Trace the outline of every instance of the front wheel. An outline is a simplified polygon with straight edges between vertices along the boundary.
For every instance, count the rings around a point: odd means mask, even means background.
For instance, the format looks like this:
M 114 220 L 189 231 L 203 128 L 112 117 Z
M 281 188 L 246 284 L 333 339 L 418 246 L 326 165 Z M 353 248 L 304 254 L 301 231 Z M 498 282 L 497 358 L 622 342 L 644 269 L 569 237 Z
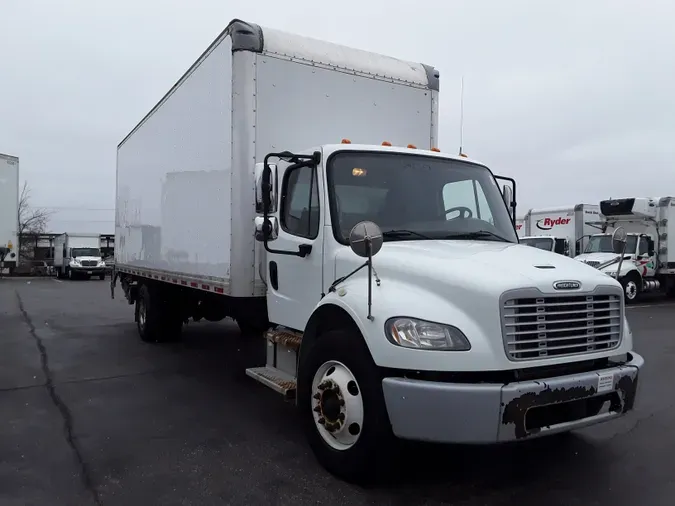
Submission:
M 626 276 L 620 280 L 622 286 L 624 291 L 624 295 L 626 304 L 633 304 L 638 300 L 641 293 L 641 289 L 642 281 L 640 277 L 636 273 L 631 273 Z
M 298 405 L 303 426 L 310 446 L 319 462 L 331 473 L 350 482 L 367 482 L 380 476 L 390 461 L 395 440 L 392 433 L 382 391 L 381 377 L 362 338 L 353 331 L 343 330 L 334 330 L 321 335 L 311 346 L 301 364 L 298 377 Z

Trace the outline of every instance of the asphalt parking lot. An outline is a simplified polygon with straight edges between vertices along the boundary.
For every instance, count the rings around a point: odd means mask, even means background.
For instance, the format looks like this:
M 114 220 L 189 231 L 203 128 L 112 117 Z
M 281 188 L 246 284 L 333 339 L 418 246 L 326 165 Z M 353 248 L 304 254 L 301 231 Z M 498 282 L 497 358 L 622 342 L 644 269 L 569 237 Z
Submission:
M 0 279 L 0 506 L 148 505 L 282 504 L 367 504 L 544 505 L 671 505 L 675 490 L 672 456 L 675 452 L 675 396 L 672 389 L 675 360 L 675 304 L 657 301 L 629 309 L 628 316 L 636 338 L 636 348 L 646 359 L 636 411 L 617 421 L 577 432 L 570 437 L 551 438 L 498 447 L 446 447 L 405 445 L 400 456 L 400 472 L 380 488 L 364 489 L 337 481 L 317 465 L 296 425 L 295 409 L 269 390 L 245 376 L 244 368 L 264 363 L 264 350 L 257 341 L 240 336 L 234 324 L 190 324 L 182 344 L 144 345 L 137 337 L 132 310 L 121 297 L 110 301 L 108 281 L 58 281 L 50 279 Z

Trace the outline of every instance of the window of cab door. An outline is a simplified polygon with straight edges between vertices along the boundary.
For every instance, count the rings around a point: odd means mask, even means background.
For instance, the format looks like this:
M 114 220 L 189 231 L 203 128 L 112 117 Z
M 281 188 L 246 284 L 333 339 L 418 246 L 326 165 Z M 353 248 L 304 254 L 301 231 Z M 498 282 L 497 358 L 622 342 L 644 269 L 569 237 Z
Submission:
M 289 234 L 308 239 L 315 239 L 318 235 L 320 223 L 320 212 L 318 192 L 317 170 L 312 167 L 304 166 L 296 167 L 290 166 L 285 172 L 283 178 L 280 212 L 280 223 L 282 230 Z

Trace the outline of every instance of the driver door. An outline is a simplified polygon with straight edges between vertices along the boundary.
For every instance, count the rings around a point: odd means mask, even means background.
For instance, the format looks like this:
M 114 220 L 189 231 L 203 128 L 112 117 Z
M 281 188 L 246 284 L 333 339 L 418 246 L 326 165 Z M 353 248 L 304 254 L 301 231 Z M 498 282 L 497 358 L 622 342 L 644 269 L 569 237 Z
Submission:
M 270 322 L 302 331 L 321 297 L 323 274 L 323 230 L 322 223 L 323 179 L 318 177 L 319 169 L 307 166 L 290 165 L 283 169 L 279 166 L 280 194 L 280 204 L 275 214 L 279 223 L 278 238 L 268 243 L 269 248 L 279 253 L 267 253 L 267 298 L 268 314 Z M 311 251 L 304 257 L 286 253 L 297 253 L 300 245 Z
M 640 236 L 638 246 L 636 262 L 637 267 L 643 277 L 652 277 L 655 275 L 656 267 L 656 261 L 653 250 L 651 253 L 647 236 Z

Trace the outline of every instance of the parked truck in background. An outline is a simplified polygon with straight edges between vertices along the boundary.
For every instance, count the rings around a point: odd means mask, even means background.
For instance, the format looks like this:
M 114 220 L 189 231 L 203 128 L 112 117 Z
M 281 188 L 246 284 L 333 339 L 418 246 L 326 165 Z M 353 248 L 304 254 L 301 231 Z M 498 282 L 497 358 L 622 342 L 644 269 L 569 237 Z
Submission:
M 101 280 L 105 279 L 106 266 L 101 256 L 100 245 L 100 234 L 90 234 L 64 233 L 54 238 L 54 267 L 58 278 L 64 278 L 73 279 L 78 277 L 88 279 L 93 276 L 97 276 Z
M 523 237 L 525 234 L 525 230 L 524 226 L 525 222 L 525 217 L 521 216 L 520 217 L 516 217 L 515 224 L 516 231 L 519 238 Z
M 248 368 L 246 374 L 298 404 L 300 422 L 317 459 L 330 471 L 348 480 L 363 481 L 392 459 L 394 437 L 443 443 L 485 443 L 524 439 L 566 431 L 619 417 L 633 408 L 642 358 L 632 350 L 633 336 L 625 318 L 621 284 L 574 259 L 519 245 L 515 230 L 515 180 L 498 177 L 477 161 L 440 152 L 437 147 L 439 76 L 434 68 L 269 29 L 235 19 L 187 72 L 117 147 L 117 209 L 128 209 L 131 199 L 139 204 L 131 224 L 125 212 L 116 212 L 116 263 L 111 288 L 113 298 L 118 281 L 133 311 L 140 337 L 148 343 L 178 339 L 186 320 L 234 318 L 251 338 L 257 337 L 267 349 L 267 365 Z M 119 241 L 127 228 L 140 224 L 160 228 L 151 247 L 161 255 L 150 259 L 126 250 L 141 241 Z M 185 184 L 187 205 L 175 196 Z M 164 248 L 166 227 L 171 247 Z
M 619 280 L 624 289 L 626 302 L 631 303 L 638 301 L 644 292 L 662 291 L 670 295 L 675 295 L 675 197 L 631 197 L 605 200 L 600 203 L 601 210 L 606 219 L 605 232 L 592 235 L 583 253 L 577 259 Z M 611 250 L 611 238 L 613 231 L 620 226 L 627 231 L 626 251 L 623 260 Z
M 0 276 L 6 271 L 11 275 L 19 261 L 18 231 L 19 227 L 19 158 L 17 157 L 0 153 Z
M 602 229 L 603 219 L 598 205 L 586 204 L 577 204 L 573 206 L 541 209 L 530 209 L 525 216 L 525 233 L 520 240 L 521 244 L 535 247 L 567 256 L 574 257 L 582 252 L 590 235 L 595 233 Z

